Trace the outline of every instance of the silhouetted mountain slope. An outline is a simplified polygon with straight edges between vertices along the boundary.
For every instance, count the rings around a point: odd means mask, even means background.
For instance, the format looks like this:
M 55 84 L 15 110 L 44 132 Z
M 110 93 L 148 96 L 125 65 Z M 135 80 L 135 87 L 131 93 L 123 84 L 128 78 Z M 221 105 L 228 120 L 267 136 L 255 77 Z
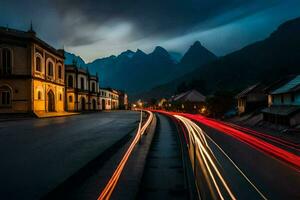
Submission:
M 122 89 L 128 92 L 130 95 L 140 93 L 148 90 L 158 85 L 166 83 L 186 73 L 196 66 L 209 62 L 212 58 L 216 57 L 212 53 L 207 50 L 198 42 L 193 45 L 187 52 L 188 55 L 185 57 L 184 62 L 178 63 L 164 48 L 157 46 L 149 55 L 139 49 L 135 52 L 128 50 L 117 56 L 112 56 L 105 58 L 97 59 L 90 63 L 84 65 L 88 68 L 90 72 L 94 73 L 98 72 L 100 79 L 100 84 L 104 87 L 110 87 Z M 188 59 L 193 59 L 197 58 L 193 66 L 193 61 Z M 77 58 L 75 55 L 67 53 L 68 57 L 71 57 L 68 55 L 73 55 L 73 57 Z
M 180 69 L 181 71 L 190 72 L 198 67 L 211 62 L 217 59 L 217 56 L 216 56 L 211 52 L 204 47 L 203 47 L 199 41 L 196 41 L 188 50 L 184 55 L 179 64 Z
M 203 80 L 208 90 L 212 93 L 217 90 L 222 90 L 241 89 L 249 85 L 259 81 L 269 82 L 289 74 L 300 74 L 300 22 L 300 17 L 285 23 L 279 26 L 277 30 L 272 33 L 267 39 L 254 43 L 232 53 L 220 58 L 212 63 L 204 65 L 185 75 L 172 81 L 170 83 L 156 87 L 148 92 L 140 95 L 145 98 L 152 97 L 159 97 L 173 94 L 176 88 L 180 83 L 190 81 L 194 79 Z
M 85 66 L 85 62 L 84 61 L 80 56 L 75 56 L 77 55 L 67 52 L 65 52 L 65 59 L 64 63 L 67 64 L 73 64 L 73 62 L 75 62 L 80 66 Z

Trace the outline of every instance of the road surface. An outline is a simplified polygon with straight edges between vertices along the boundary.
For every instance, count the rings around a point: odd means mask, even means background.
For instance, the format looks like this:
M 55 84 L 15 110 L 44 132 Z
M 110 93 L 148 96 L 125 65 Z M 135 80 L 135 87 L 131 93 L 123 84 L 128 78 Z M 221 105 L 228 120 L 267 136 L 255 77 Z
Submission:
M 167 117 L 159 114 L 157 115 L 158 123 L 157 129 L 152 142 L 148 156 L 141 184 L 138 199 L 188 199 L 188 192 L 185 188 L 185 184 L 183 164 L 181 156 L 181 152 L 179 140 L 175 126 L 171 124 Z
M 118 140 L 123 137 L 137 127 L 139 116 L 139 112 L 123 111 L 116 111 L 81 115 L 68 117 L 41 119 L 34 119 L 18 121 L 0 122 L 0 155 L 1 159 L 0 172 L 0 199 L 39 199 L 47 193 L 52 190 L 60 183 L 75 172 L 89 161 L 100 154 Z
M 257 137 L 254 139 L 253 135 L 246 134 L 232 128 L 232 127 L 217 121 L 197 115 L 193 115 L 178 113 L 166 113 L 164 114 L 175 116 L 186 128 L 188 137 L 187 141 L 191 147 L 195 144 L 196 148 L 190 148 L 192 153 L 190 155 L 193 166 L 194 155 L 196 159 L 196 179 L 206 177 L 208 183 L 204 188 L 214 192 L 214 196 L 218 199 L 222 199 L 222 197 L 226 199 L 284 199 L 295 200 L 300 199 L 300 192 L 298 186 L 300 181 L 299 156 L 286 151 L 278 146 L 273 146 Z

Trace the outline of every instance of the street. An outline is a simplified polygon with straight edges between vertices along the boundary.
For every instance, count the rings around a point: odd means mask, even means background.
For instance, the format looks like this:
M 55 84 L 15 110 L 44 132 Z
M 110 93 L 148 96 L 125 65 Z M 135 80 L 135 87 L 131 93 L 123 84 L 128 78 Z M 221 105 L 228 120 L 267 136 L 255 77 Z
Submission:
M 245 139 L 241 137 L 243 133 L 237 131 L 236 134 L 241 134 L 241 136 L 234 135 L 235 130 L 228 126 L 220 122 L 196 115 L 177 113 L 164 113 L 170 116 L 174 116 L 182 122 L 187 130 L 188 138 L 192 138 L 187 141 L 192 147 L 190 157 L 196 173 L 195 177 L 197 182 L 202 183 L 206 176 L 207 185 L 201 187 L 204 192 L 205 188 L 211 191 L 215 197 L 235 199 L 300 199 L 300 192 L 296 186 L 300 184 L 300 173 L 297 165 L 299 157 L 297 155 L 289 154 L 283 150 L 281 151 L 290 157 L 283 159 L 282 155 L 278 155 L 273 152 L 279 151 L 277 146 L 271 146 L 267 143 L 263 143 L 265 146 L 259 148 L 260 140 L 254 140 L 257 144 L 251 144 Z M 249 139 L 252 137 L 244 137 Z
M 18 121 L 0 122 L 0 155 L 1 159 L 0 172 L 1 181 L 0 186 L 0 195 L 1 199 L 39 199 L 95 157 L 102 153 L 106 149 L 126 135 L 133 133 L 138 124 L 139 116 L 139 112 L 123 111 L 115 111 L 81 115 L 68 117 L 41 119 L 33 119 Z

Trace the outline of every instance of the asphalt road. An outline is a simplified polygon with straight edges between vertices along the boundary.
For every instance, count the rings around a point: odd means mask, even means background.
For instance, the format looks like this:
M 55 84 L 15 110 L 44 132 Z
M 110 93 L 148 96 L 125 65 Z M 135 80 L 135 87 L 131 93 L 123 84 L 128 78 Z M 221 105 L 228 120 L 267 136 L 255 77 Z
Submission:
M 0 155 L 1 159 L 0 170 L 0 199 L 39 199 L 54 188 L 63 181 L 118 140 L 134 129 L 137 125 L 139 118 L 139 112 L 123 111 L 116 111 L 81 115 L 69 117 L 52 118 L 44 119 L 34 119 L 18 121 L 0 122 Z
M 234 138 L 212 128 L 210 128 L 202 124 L 199 124 L 200 126 L 212 140 L 209 140 L 209 145 L 212 149 L 219 162 L 223 172 L 229 184 L 233 191 L 239 199 L 262 199 L 262 196 L 257 192 L 259 191 L 266 199 L 284 199 L 295 200 L 300 199 L 300 193 L 299 189 L 300 181 L 300 173 L 299 169 L 296 169 L 283 161 L 282 161 L 248 145 Z M 226 157 L 214 143 L 218 144 L 249 180 L 248 182 Z M 252 187 L 249 181 L 250 181 L 253 185 Z

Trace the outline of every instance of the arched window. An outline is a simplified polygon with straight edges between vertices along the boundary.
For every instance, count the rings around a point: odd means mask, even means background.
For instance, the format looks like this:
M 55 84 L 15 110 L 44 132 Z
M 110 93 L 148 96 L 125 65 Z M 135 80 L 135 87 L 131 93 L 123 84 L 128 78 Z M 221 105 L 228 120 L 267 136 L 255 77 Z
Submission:
M 63 77 L 62 72 L 62 66 L 60 64 L 58 67 L 58 78 L 61 79 L 62 79 L 62 75 Z
M 36 71 L 37 71 L 41 72 L 41 68 L 42 62 L 40 57 L 36 57 Z
M 72 87 L 73 89 L 73 76 L 69 75 L 68 78 L 68 87 Z
M 53 76 L 53 64 L 54 63 L 50 62 L 48 64 L 48 76 Z
M 38 91 L 38 100 L 41 100 L 42 99 L 42 95 L 41 91 Z
M 11 105 L 12 98 L 12 94 L 10 88 L 6 86 L 2 86 L 1 88 L 0 86 L 0 107 L 10 107 Z
M 2 61 L 3 71 L 2 69 L 3 74 L 11 74 L 12 64 L 12 54 L 10 49 L 4 48 L 2 51 Z

